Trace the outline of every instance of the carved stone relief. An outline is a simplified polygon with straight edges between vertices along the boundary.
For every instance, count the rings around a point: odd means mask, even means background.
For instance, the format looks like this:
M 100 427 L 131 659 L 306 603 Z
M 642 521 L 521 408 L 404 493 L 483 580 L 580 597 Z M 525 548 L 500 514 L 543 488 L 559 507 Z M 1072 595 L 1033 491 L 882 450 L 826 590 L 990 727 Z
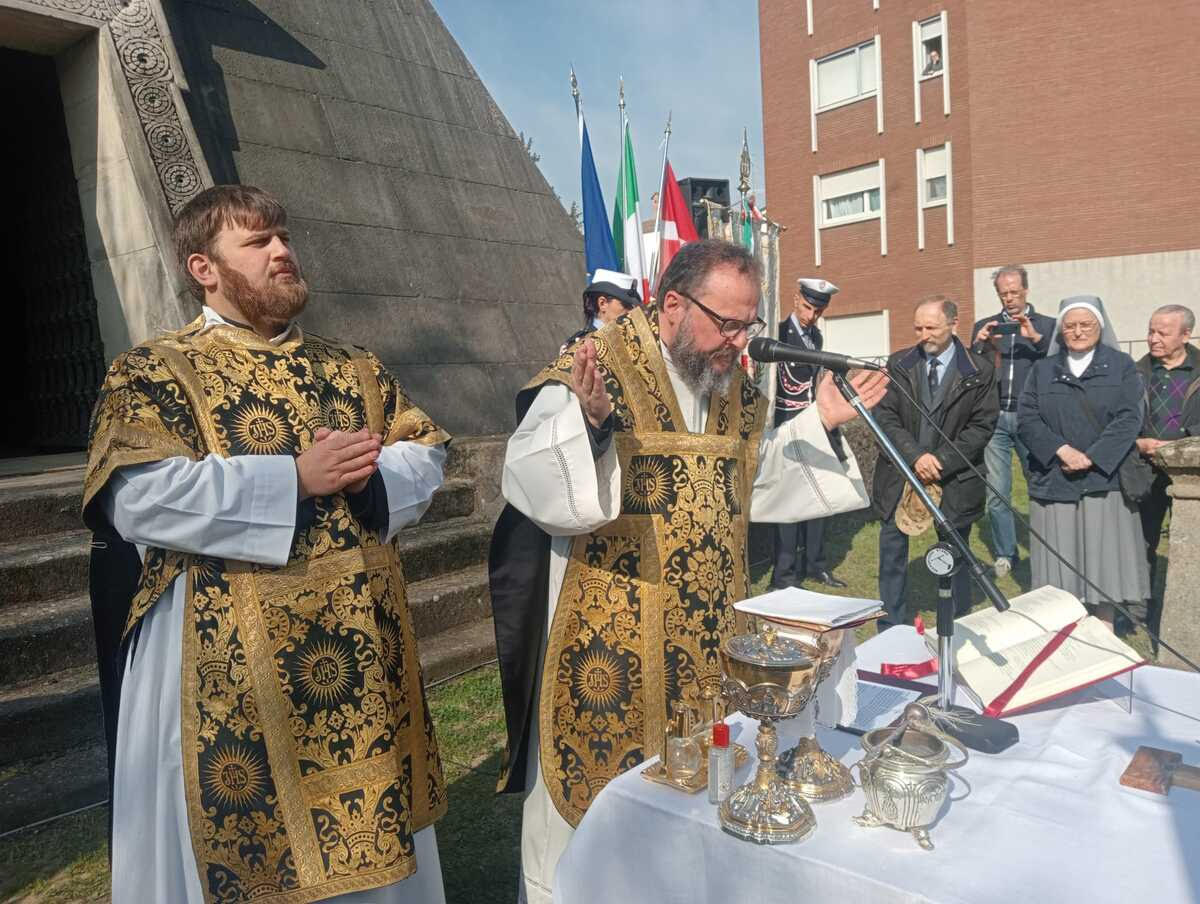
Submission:
M 158 179 L 163 198 L 171 214 L 176 214 L 186 202 L 205 187 L 205 180 L 197 160 L 197 152 L 182 124 L 172 68 L 172 56 L 167 49 L 153 0 L 24 0 L 23 5 L 41 9 L 51 16 L 57 11 L 94 22 L 101 30 L 106 26 L 114 45 Z

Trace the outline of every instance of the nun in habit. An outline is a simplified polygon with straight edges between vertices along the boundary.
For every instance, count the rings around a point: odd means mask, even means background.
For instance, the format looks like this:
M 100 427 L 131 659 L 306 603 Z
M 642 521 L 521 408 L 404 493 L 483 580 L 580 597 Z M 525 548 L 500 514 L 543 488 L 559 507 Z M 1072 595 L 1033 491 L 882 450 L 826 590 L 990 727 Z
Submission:
M 1112 625 L 1115 608 L 1063 564 L 1046 546 L 1053 548 L 1113 600 L 1140 604 L 1151 592 L 1137 507 L 1124 498 L 1117 473 L 1126 456 L 1137 453 L 1134 445 L 1142 422 L 1143 390 L 1132 359 L 1120 350 L 1100 298 L 1091 295 L 1063 299 L 1047 357 L 1034 364 L 1019 400 L 1017 432 L 1029 451 L 1030 522 L 1045 543 L 1031 537 L 1032 586 L 1052 585 L 1068 591 L 1095 607 L 1097 615 Z

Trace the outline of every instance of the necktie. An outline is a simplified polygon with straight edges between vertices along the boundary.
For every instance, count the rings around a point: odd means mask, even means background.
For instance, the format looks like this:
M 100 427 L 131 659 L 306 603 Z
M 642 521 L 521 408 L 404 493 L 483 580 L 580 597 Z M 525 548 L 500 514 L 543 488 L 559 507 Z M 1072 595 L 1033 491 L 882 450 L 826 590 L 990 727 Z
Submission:
M 928 379 L 930 395 L 931 399 L 935 396 L 940 382 L 937 375 L 937 367 L 942 362 L 937 358 L 932 358 L 928 360 Z

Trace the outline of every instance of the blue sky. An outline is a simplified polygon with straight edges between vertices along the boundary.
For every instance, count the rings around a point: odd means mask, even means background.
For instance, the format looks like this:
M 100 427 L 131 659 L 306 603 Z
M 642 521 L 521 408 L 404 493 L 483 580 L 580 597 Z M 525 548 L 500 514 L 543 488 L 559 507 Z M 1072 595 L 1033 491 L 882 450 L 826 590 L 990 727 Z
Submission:
M 611 211 L 619 157 L 618 78 L 623 76 L 636 156 L 643 217 L 651 216 L 650 194 L 657 189 L 661 166 L 661 140 L 668 110 L 673 114 L 670 159 L 677 177 L 727 178 L 735 195 L 743 127 L 748 127 L 755 187 L 763 201 L 761 98 L 756 0 L 607 0 L 431 0 L 436 9 L 515 130 L 532 136 L 542 172 L 567 205 L 580 198 L 579 147 L 568 73 L 574 63 L 605 200 Z

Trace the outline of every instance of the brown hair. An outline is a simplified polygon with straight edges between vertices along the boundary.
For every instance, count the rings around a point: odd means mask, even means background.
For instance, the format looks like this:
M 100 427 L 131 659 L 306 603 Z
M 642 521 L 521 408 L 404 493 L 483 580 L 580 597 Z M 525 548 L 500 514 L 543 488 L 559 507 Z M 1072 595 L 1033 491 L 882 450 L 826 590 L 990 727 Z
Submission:
M 739 275 L 748 276 L 757 285 L 762 280 L 762 266 L 752 253 L 742 246 L 727 241 L 709 238 L 683 245 L 673 258 L 661 278 L 657 292 L 658 305 L 660 309 L 668 292 L 696 294 L 711 272 L 719 267 L 732 267 Z
M 259 188 L 243 185 L 218 185 L 204 190 L 185 205 L 176 218 L 173 233 L 173 238 L 177 259 L 192 295 L 200 302 L 204 297 L 204 289 L 189 273 L 187 262 L 191 255 L 200 253 L 216 260 L 213 244 L 221 230 L 234 225 L 249 229 L 271 229 L 286 225 L 286 212 L 278 200 Z

